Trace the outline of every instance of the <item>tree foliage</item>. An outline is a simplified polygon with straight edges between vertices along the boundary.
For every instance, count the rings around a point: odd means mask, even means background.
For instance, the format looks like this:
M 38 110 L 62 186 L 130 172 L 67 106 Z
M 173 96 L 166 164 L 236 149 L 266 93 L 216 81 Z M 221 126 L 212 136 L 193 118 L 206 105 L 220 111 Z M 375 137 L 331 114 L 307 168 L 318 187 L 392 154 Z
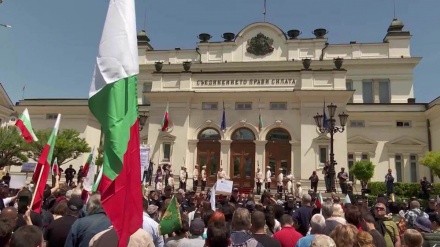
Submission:
M 99 167 L 103 164 L 103 148 L 102 146 L 98 148 L 98 155 L 96 157 L 95 164 L 98 168 Z
M 364 182 L 368 182 L 374 175 L 375 165 L 370 161 L 358 161 L 351 167 L 350 172 L 350 173 L 354 175 L 355 178 L 359 180 Z
M 0 168 L 2 168 L 9 165 L 13 165 L 17 166 L 22 165 L 23 162 L 27 162 L 28 158 L 26 155 L 27 151 L 29 151 L 29 147 L 25 141 L 20 133 L 15 126 L 0 128 Z
M 440 178 L 440 151 L 436 151 L 432 152 L 427 152 L 425 156 L 424 157 L 420 159 L 420 163 L 425 166 L 431 169 L 432 173 L 436 175 Z
M 81 154 L 92 151 L 85 139 L 80 137 L 80 133 L 76 130 L 72 129 L 65 129 L 59 131 L 56 141 L 53 156 L 53 160 L 56 157 L 59 165 L 65 164 L 73 160 L 78 158 Z M 40 130 L 36 132 L 36 134 L 39 140 L 38 142 L 34 142 L 30 144 L 31 149 L 28 155 L 31 159 L 37 160 L 41 154 L 52 132 L 52 129 L 48 129 L 46 130 Z

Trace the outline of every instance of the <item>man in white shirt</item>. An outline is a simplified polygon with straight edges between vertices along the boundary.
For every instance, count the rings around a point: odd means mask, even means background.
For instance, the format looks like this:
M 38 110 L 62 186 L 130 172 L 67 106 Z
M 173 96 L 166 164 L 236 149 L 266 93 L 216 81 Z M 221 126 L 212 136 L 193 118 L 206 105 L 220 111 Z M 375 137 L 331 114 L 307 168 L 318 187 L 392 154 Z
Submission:
M 197 191 L 198 182 L 199 178 L 199 168 L 198 164 L 196 164 L 193 172 L 193 191 Z
M 256 178 L 257 194 L 260 195 L 261 193 L 261 188 L 263 180 L 263 174 L 260 170 L 260 168 L 257 168 Z
M 271 176 L 270 166 L 265 167 L 267 168 L 266 177 L 265 182 L 266 182 L 265 186 L 267 191 L 270 192 L 270 188 Z
M 283 169 L 281 168 L 279 168 L 279 173 L 277 179 L 277 192 L 281 194 L 283 191 L 283 182 L 284 178 Z
M 206 166 L 202 166 L 201 176 L 202 180 L 201 191 L 205 191 L 206 183 L 207 176 L 206 175 Z
M 8 204 L 15 200 L 17 196 L 9 197 L 7 197 L 9 193 L 9 188 L 7 184 L 3 181 L 1 181 L 0 184 L 0 197 L 2 200 L 2 202 L 0 202 L 0 212 L 3 208 L 8 207 Z
M 159 226 L 159 225 L 156 220 L 158 219 L 158 207 L 155 205 L 148 205 L 148 200 L 144 199 L 143 200 L 143 220 L 142 229 L 146 231 L 152 236 L 155 247 L 163 247 L 164 245 L 164 240 L 162 234 L 161 236 L 158 230 Z
M 183 167 L 181 167 L 180 176 L 180 184 L 179 189 L 184 189 L 182 190 L 186 191 L 186 184 L 187 176 L 186 167 L 181 166 Z
M 296 185 L 295 193 L 294 194 L 296 198 L 296 201 L 299 202 L 302 200 L 303 193 L 302 189 L 301 184 L 300 182 L 297 182 Z
M 226 173 L 224 172 L 222 167 L 221 167 L 217 174 L 217 179 L 218 179 L 222 180 L 220 179 L 225 179 L 226 177 Z
M 169 173 L 168 181 L 168 185 L 172 187 L 174 191 L 174 176 L 172 170 L 170 170 Z
M 287 190 L 287 194 L 294 194 L 294 190 L 293 185 L 294 177 L 292 173 L 290 171 L 290 173 L 286 178 L 288 179 L 286 187 L 288 188 L 286 188 Z

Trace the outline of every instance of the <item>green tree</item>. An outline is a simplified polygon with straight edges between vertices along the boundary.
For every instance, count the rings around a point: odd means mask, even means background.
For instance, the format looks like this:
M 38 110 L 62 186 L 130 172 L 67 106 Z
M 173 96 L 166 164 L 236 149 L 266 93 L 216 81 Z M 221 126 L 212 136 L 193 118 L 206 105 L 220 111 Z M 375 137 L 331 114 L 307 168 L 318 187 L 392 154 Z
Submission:
M 102 146 L 98 148 L 98 155 L 96 157 L 95 164 L 98 168 L 99 167 L 103 164 L 103 148 Z
M 358 161 L 351 167 L 350 172 L 350 173 L 354 175 L 355 178 L 365 183 L 366 183 L 372 178 L 374 174 L 375 166 L 371 161 Z
M 10 165 L 20 166 L 23 162 L 27 162 L 29 158 L 25 155 L 29 151 L 29 147 L 15 126 L 0 128 L 0 168 Z
M 431 152 L 427 152 L 425 156 L 422 158 L 420 160 L 421 165 L 423 165 L 431 169 L 432 173 L 436 175 L 440 178 L 440 151 L 435 151 Z
M 81 154 L 92 151 L 85 139 L 80 137 L 80 133 L 76 130 L 72 129 L 65 129 L 59 131 L 56 141 L 53 156 L 53 160 L 56 157 L 59 165 L 65 164 L 73 160 L 78 158 Z M 48 129 L 46 130 L 40 130 L 36 132 L 36 134 L 39 140 L 38 142 L 34 142 L 30 144 L 31 149 L 28 153 L 29 158 L 36 160 L 38 159 L 52 132 L 52 129 Z

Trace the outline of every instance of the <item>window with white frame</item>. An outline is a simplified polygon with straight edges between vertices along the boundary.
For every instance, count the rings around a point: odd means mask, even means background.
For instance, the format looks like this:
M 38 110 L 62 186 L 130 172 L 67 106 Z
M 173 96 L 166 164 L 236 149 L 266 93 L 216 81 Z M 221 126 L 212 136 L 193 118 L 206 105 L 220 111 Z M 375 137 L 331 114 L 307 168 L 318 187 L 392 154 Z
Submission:
M 238 110 L 252 110 L 252 103 L 250 102 L 236 102 L 235 105 L 235 109 Z
M 287 110 L 287 102 L 271 102 L 270 105 L 270 110 Z
M 413 154 L 411 154 L 410 157 L 410 166 L 411 182 L 416 183 L 418 179 L 417 168 L 417 155 Z
M 411 121 L 405 120 L 407 121 L 396 121 L 396 127 L 403 127 L 410 128 L 411 126 Z
M 363 120 L 350 120 L 350 125 L 348 126 L 353 127 L 365 127 L 365 121 Z
M 349 153 L 347 159 L 348 165 L 348 169 L 349 171 L 354 164 L 355 164 L 355 160 L 354 155 L 353 153 Z M 349 174 L 349 179 L 350 181 L 354 181 L 354 177 L 350 172 Z
M 351 80 L 347 80 L 346 83 L 346 90 L 353 90 L 353 81 Z M 350 98 L 348 103 L 353 103 L 353 96 L 350 97 L 352 98 Z
M 202 109 L 205 110 L 217 110 L 218 108 L 218 102 L 203 102 L 202 105 Z
M 369 79 L 371 80 L 364 80 L 362 81 L 362 85 L 363 103 L 374 103 L 373 85 L 373 80 Z
M 166 161 L 170 161 L 171 153 L 171 143 L 163 143 L 163 160 Z
M 328 146 L 326 146 L 320 145 L 319 148 L 319 161 L 321 164 L 325 164 L 327 162 L 328 158 Z
M 380 79 L 379 82 L 379 102 L 382 103 L 390 103 L 391 99 L 390 88 L 390 83 L 389 79 Z
M 396 172 L 395 170 L 396 176 L 396 182 L 402 182 L 402 155 L 400 154 L 396 154 L 395 157 L 395 166 Z

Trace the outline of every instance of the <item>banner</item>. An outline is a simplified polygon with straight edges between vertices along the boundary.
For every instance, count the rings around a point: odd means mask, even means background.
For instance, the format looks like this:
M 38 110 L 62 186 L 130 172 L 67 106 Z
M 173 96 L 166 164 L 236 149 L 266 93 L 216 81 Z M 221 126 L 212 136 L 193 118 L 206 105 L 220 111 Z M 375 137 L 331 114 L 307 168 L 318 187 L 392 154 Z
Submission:
M 142 146 L 141 144 L 140 149 L 140 157 L 141 175 L 141 182 L 143 179 L 143 175 L 145 170 L 147 170 L 149 165 L 149 161 L 150 147 L 148 146 Z

